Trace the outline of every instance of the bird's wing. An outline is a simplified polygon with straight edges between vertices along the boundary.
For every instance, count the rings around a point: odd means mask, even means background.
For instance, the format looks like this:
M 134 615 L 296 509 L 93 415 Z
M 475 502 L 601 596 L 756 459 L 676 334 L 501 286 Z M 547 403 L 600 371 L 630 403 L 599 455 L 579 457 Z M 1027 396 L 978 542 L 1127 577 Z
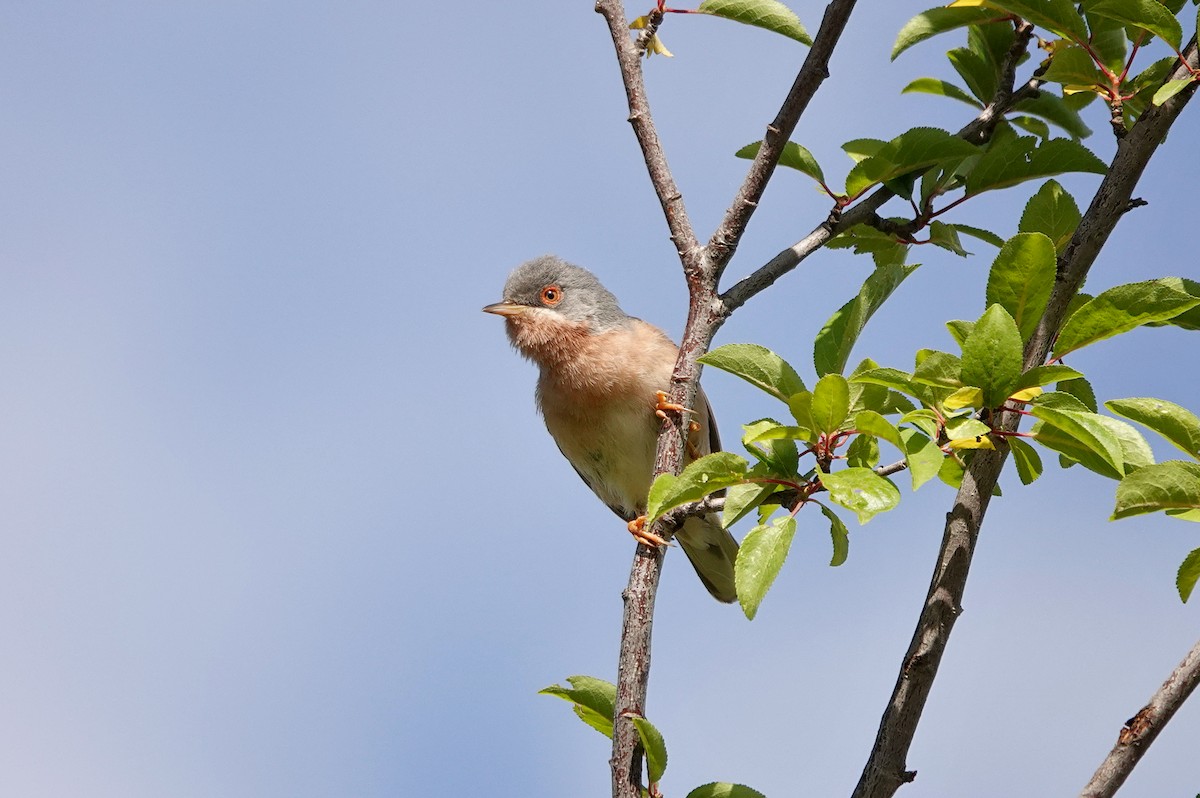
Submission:
M 573 464 L 561 446 L 558 446 L 559 450 L 581 479 L 593 492 L 599 498 L 601 494 L 583 472 Z M 615 513 L 619 517 L 627 522 L 634 520 L 637 515 L 632 515 L 626 512 L 616 505 L 605 502 L 605 505 Z

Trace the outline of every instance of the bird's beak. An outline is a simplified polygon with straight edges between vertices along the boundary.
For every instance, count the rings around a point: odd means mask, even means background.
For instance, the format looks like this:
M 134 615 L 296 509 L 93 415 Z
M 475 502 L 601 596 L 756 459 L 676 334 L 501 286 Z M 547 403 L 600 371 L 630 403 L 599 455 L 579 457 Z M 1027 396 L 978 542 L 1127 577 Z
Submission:
M 491 313 L 507 317 L 514 317 L 519 316 L 531 309 L 528 306 L 506 302 L 501 302 L 488 305 L 482 308 L 483 312 Z

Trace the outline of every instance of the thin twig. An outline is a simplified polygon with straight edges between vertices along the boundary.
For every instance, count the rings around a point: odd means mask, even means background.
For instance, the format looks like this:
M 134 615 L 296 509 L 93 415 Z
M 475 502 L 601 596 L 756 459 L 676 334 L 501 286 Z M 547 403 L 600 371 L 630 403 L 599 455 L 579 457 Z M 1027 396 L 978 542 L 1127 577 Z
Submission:
M 917 775 L 907 768 L 906 757 L 955 622 L 961 611 L 961 601 L 984 515 L 1007 454 L 1007 446 L 1000 442 L 997 451 L 978 450 L 964 476 L 963 482 L 946 522 L 943 539 L 927 597 L 890 700 L 884 712 L 873 747 L 852 798 L 886 798 Z M 1121 142 L 1099 188 L 1059 261 L 1058 278 L 1034 336 L 1025 349 L 1024 369 L 1044 363 L 1054 338 L 1063 323 L 1068 302 L 1078 290 L 1113 228 L 1124 214 L 1141 173 L 1173 123 L 1196 89 L 1193 85 L 1161 106 L 1148 109 Z M 1015 431 L 1021 416 L 1007 411 L 1001 414 L 999 429 L 1009 432 Z M 1188 64 L 1197 61 L 1195 39 L 1186 50 Z M 1176 72 L 1187 72 L 1183 65 Z
M 1082 792 L 1079 798 L 1111 798 L 1125 781 L 1153 741 L 1200 683 L 1200 641 L 1198 641 L 1144 707 L 1125 723 L 1118 736 L 1117 742 Z
M 808 104 L 829 74 L 828 63 L 855 6 L 855 0 L 835 0 L 827 6 L 819 31 L 791 88 L 774 120 L 767 127 L 760 147 L 734 200 L 710 239 L 708 246 L 709 259 L 717 282 L 733 255 L 763 194 L 784 149 Z

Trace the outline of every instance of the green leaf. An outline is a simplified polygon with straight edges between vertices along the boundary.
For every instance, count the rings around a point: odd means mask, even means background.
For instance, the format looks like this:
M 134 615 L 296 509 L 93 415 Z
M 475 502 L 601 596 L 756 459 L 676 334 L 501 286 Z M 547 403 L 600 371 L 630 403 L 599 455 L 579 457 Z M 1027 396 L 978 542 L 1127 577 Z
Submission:
M 1043 139 L 1047 139 L 1051 138 L 1051 132 L 1048 124 L 1041 119 L 1031 116 L 1012 116 L 1007 119 L 1011 124 L 1027 132 L 1032 133 Z
M 958 0 L 949 6 L 953 8 L 977 7 L 982 6 L 1000 10 L 1016 15 L 1037 26 L 1074 41 L 1083 41 L 1087 39 L 1087 33 L 1083 20 L 1070 0 L 1003 0 Z
M 935 165 L 947 163 L 977 154 L 979 149 L 954 135 L 936 128 L 920 127 L 909 130 L 887 143 L 873 155 L 857 163 L 847 176 L 846 193 L 851 196 L 856 196 L 874 184 L 886 182 Z
M 897 36 L 891 56 L 893 61 L 908 48 L 935 35 L 965 26 L 987 22 L 996 19 L 998 15 L 990 9 L 976 8 L 934 8 L 917 15 L 908 21 L 902 28 Z
M 1107 401 L 1104 405 L 1111 411 L 1141 424 L 1158 433 L 1179 448 L 1194 458 L 1200 459 L 1200 418 L 1184 407 L 1168 401 L 1151 398 L 1130 398 Z
M 703 0 L 695 11 L 722 17 L 777 33 L 810 46 L 812 41 L 804 26 L 794 12 L 784 4 L 775 0 Z
M 1200 298 L 1176 289 L 1160 279 L 1122 285 L 1106 290 L 1082 306 L 1066 320 L 1056 343 L 1054 354 L 1057 358 L 1095 342 L 1126 332 L 1146 323 L 1165 320 L 1200 304 Z
M 667 765 L 667 752 L 662 734 L 650 721 L 641 716 L 634 716 L 630 718 L 638 733 L 644 751 L 647 764 L 648 780 L 652 784 L 660 781 Z
M 849 408 L 849 387 L 846 379 L 839 374 L 826 374 L 818 382 L 813 391 L 811 409 L 812 418 L 816 429 L 826 434 L 836 433 L 848 416 Z
M 1049 66 L 1043 75 L 1043 80 L 1061 84 L 1067 87 L 1091 87 L 1103 84 L 1104 78 L 1089 54 L 1081 46 L 1074 45 L 1056 50 L 1051 58 Z
M 959 345 L 960 349 L 975 326 L 975 322 L 966 320 L 948 320 L 945 325 L 957 344 Z
M 788 141 L 785 145 L 778 161 L 779 165 L 797 170 L 822 183 L 824 182 L 824 173 L 815 158 L 809 150 L 801 145 Z M 739 158 L 752 159 L 756 157 L 763 142 L 759 141 L 742 147 L 734 155 Z
M 976 98 L 983 104 L 995 94 L 998 71 L 990 60 L 969 48 L 957 48 L 948 51 L 946 55 L 952 66 Z
M 1160 106 L 1187 87 L 1196 81 L 1190 77 L 1186 79 L 1176 79 L 1165 82 L 1153 95 L 1152 102 L 1155 106 Z
M 735 563 L 735 585 L 739 602 L 747 619 L 753 620 L 763 599 L 780 571 L 789 551 L 796 529 L 796 520 L 790 514 L 775 520 L 772 524 L 756 527 L 747 534 L 740 547 Z
M 1189 553 L 1180 565 L 1177 573 L 1176 582 L 1178 592 L 1183 602 L 1187 602 L 1200 576 L 1200 547 Z
M 1043 472 L 1043 465 L 1041 459 L 1036 450 L 1022 439 L 1010 436 L 1007 440 L 1011 450 L 1019 478 L 1022 484 L 1028 485 L 1035 481 Z
M 1182 27 L 1173 14 L 1157 0 L 1094 0 L 1086 6 L 1089 14 L 1115 20 L 1127 26 L 1147 31 L 1169 43 L 1177 52 L 1180 48 L 1182 37 Z
M 1083 409 L 1093 412 L 1098 412 L 1098 405 L 1094 391 L 1088 380 L 1081 376 L 1077 378 L 1061 380 L 1056 386 L 1058 392 L 1072 396 L 1079 400 L 1083 405 Z
M 939 479 L 944 483 L 955 489 L 960 488 L 965 472 L 965 467 L 962 461 L 955 456 L 948 456 L 943 458 L 938 474 Z
M 1027 181 L 1072 172 L 1106 174 L 1107 166 L 1086 148 L 1074 141 L 1067 139 L 1049 139 L 1039 143 L 1035 137 L 1020 137 L 1006 141 L 993 143 L 967 177 L 966 196 L 974 196 L 986 191 L 1004 188 Z
M 928 77 L 922 77 L 912 81 L 902 89 L 901 93 L 923 93 L 946 97 L 963 102 L 975 108 L 981 108 L 983 104 L 958 86 L 946 81 Z
M 1081 215 L 1073 197 L 1056 181 L 1048 180 L 1026 205 L 1018 227 L 1020 233 L 1041 233 L 1049 237 L 1053 243 L 1055 252 L 1059 255 L 1063 252 L 1077 228 Z
M 764 485 L 750 482 L 732 486 L 727 489 L 722 515 L 721 526 L 729 528 L 759 506 L 778 486 L 771 484 Z
M 912 480 L 912 487 L 915 491 L 938 474 L 945 455 L 930 438 L 911 428 L 903 428 L 899 431 L 905 445 L 904 450 L 909 472 Z
M 899 430 L 885 418 L 877 412 L 866 410 L 857 414 L 855 418 L 855 429 L 860 433 L 876 437 L 886 441 L 898 449 L 901 453 L 905 452 L 905 446 Z
M 876 154 L 887 145 L 887 142 L 878 139 L 866 138 L 861 138 L 848 141 L 843 144 L 841 148 L 856 164 Z
M 893 368 L 875 368 L 853 374 L 848 381 L 852 383 L 863 383 L 882 386 L 910 395 L 914 395 L 911 375 Z
M 589 676 L 578 675 L 567 677 L 570 688 L 554 685 L 540 690 L 539 694 L 559 697 L 573 704 L 573 708 L 578 717 L 585 723 L 611 739 L 613 732 L 613 718 L 615 710 L 616 688 L 612 683 Z
M 1017 391 L 1032 387 L 1038 387 L 1064 380 L 1072 380 L 1083 377 L 1081 373 L 1069 367 L 1055 364 L 1035 367 L 1022 374 L 1016 386 Z
M 848 529 L 843 521 L 829 508 L 822 503 L 814 500 L 820 508 L 823 515 L 829 520 L 833 551 L 830 566 L 835 567 L 842 565 L 847 559 L 849 546 Z
M 961 372 L 962 364 L 960 358 L 951 354 L 934 350 L 918 350 L 916 365 L 912 377 L 913 383 L 920 383 L 945 388 L 956 389 L 962 387 Z
M 987 230 L 962 224 L 953 224 L 952 227 L 962 234 L 971 236 L 997 247 L 1001 247 L 1005 240 L 998 235 Z
M 666 512 L 678 506 L 701 499 L 719 490 L 743 482 L 749 465 L 745 459 L 731 452 L 715 452 L 693 461 L 676 477 L 669 474 L 661 474 L 652 485 L 648 497 L 647 524 L 652 524 Z
M 1022 339 L 1016 323 L 1006 310 L 999 304 L 992 304 L 979 320 L 963 345 L 961 379 L 964 384 L 982 388 L 985 407 L 1000 407 L 1014 390 L 1021 373 L 1022 361 Z M 1046 247 L 1050 246 L 1049 240 L 1045 239 Z
M 832 501 L 856 514 L 860 524 L 865 524 L 878 513 L 893 509 L 900 501 L 900 492 L 891 482 L 867 468 L 848 468 L 827 474 L 823 473 L 819 474 L 822 485 L 828 490 Z
M 961 257 L 967 257 L 970 253 L 964 249 L 955 227 L 952 225 L 936 221 L 932 221 L 929 225 L 929 243 L 949 251 Z
M 736 343 L 724 345 L 705 354 L 697 359 L 702 363 L 738 376 L 784 402 L 791 396 L 806 390 L 804 383 L 795 370 L 782 358 L 767 348 L 754 344 Z
M 1121 479 L 1125 474 L 1125 465 L 1120 441 L 1096 414 L 1084 411 L 1066 410 L 1035 404 L 1029 411 L 1042 422 L 1033 426 L 1032 435 L 1041 444 L 1066 455 L 1092 470 L 1115 479 Z
M 986 301 L 989 305 L 1000 305 L 1017 324 L 1021 342 L 1026 342 L 1033 336 L 1050 295 L 1055 280 L 1056 268 L 1055 246 L 1051 238 L 1040 232 L 1022 232 L 1006 241 L 993 263 L 989 274 L 986 292 Z
M 1181 461 L 1168 461 L 1161 464 L 1145 466 L 1126 476 L 1117 486 L 1115 507 L 1111 520 L 1164 510 L 1200 510 L 1200 464 Z
M 1180 313 L 1168 319 L 1156 322 L 1150 322 L 1145 326 L 1162 326 L 1166 325 L 1177 326 L 1183 329 L 1196 331 L 1200 329 L 1200 304 L 1188 310 Z M 1158 282 L 1195 297 L 1200 298 L 1200 282 L 1185 278 L 1161 278 Z
M 843 372 L 852 349 L 867 322 L 907 276 L 917 269 L 916 265 L 891 264 L 876 269 L 867 277 L 857 295 L 833 314 L 818 333 L 814 342 L 814 362 L 818 375 Z
M 728 783 L 711 783 L 695 788 L 685 798 L 766 798 L 763 794 L 744 785 Z
M 874 468 L 879 465 L 880 455 L 878 439 L 871 435 L 861 434 L 854 437 L 846 451 L 846 464 L 851 467 L 861 467 Z
M 1037 96 L 1023 99 L 1014 105 L 1014 111 L 1038 116 L 1063 129 L 1074 138 L 1081 139 L 1090 136 L 1092 131 L 1085 123 L 1077 111 L 1066 103 L 1063 98 L 1043 88 Z M 1095 94 L 1073 95 L 1094 98 Z

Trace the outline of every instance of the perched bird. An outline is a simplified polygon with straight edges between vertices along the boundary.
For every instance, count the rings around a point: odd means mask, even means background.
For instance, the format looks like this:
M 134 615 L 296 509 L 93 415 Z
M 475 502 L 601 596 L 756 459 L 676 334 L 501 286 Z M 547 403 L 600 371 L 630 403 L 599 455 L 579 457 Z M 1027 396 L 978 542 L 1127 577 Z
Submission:
M 651 546 L 663 541 L 647 533 L 635 522 L 645 514 L 663 409 L 680 409 L 666 404 L 664 391 L 669 385 L 679 350 L 661 329 L 624 313 L 615 298 L 591 272 L 550 255 L 521 264 L 506 280 L 502 301 L 482 309 L 505 317 L 508 337 L 516 349 L 540 368 L 535 396 L 547 428 L 561 451 L 593 492 L 627 523 L 635 537 Z M 735 601 L 734 561 L 739 546 L 713 516 L 688 518 L 675 535 L 708 591 L 723 603 Z M 692 422 L 687 449 L 687 462 L 721 447 L 707 399 L 700 390 L 695 411 L 687 411 Z

